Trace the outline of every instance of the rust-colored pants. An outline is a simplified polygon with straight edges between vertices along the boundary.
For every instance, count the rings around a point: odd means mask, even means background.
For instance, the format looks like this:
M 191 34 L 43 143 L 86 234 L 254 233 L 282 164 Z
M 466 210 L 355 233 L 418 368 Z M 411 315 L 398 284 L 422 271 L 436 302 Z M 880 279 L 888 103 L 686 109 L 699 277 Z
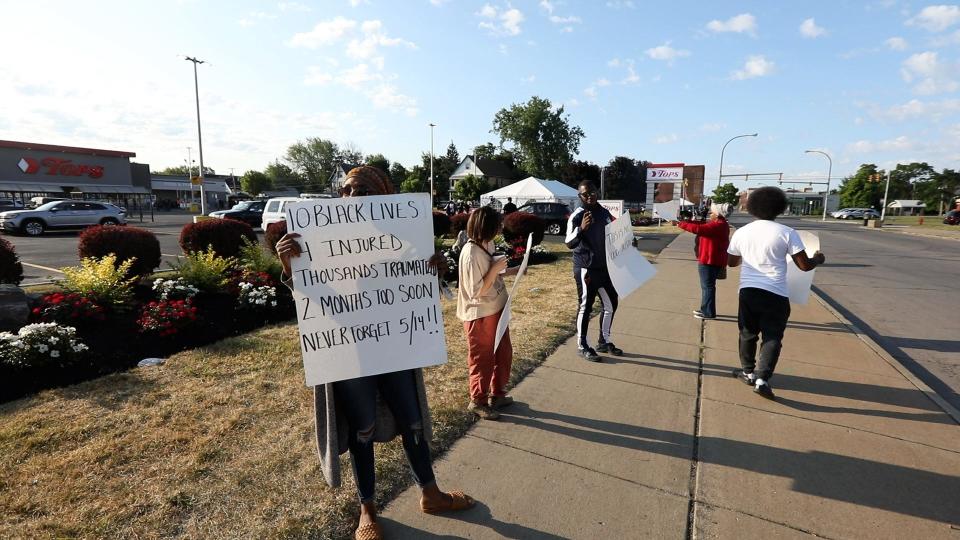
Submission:
M 482 318 L 463 322 L 468 346 L 467 360 L 469 372 L 469 386 L 471 399 L 476 403 L 486 403 L 488 396 L 502 396 L 506 394 L 505 387 L 509 381 L 512 362 L 512 348 L 509 327 L 506 331 L 496 352 L 493 350 L 498 322 L 503 311 Z

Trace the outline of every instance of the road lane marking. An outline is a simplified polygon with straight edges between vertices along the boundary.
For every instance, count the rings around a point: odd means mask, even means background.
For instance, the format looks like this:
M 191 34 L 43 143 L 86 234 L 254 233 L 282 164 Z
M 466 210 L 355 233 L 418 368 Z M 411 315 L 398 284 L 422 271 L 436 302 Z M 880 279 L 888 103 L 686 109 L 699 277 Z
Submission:
M 55 272 L 62 274 L 65 273 L 60 270 L 53 268 L 40 265 L 33 264 L 21 261 L 21 264 L 27 266 L 39 269 Z

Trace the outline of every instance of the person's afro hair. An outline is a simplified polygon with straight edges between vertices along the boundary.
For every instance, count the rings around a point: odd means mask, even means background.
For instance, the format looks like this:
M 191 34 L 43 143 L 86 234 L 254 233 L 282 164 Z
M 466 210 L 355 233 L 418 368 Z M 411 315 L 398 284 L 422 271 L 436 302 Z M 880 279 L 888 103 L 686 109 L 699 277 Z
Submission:
M 778 216 L 786 211 L 788 207 L 788 201 L 786 195 L 781 189 L 771 186 L 766 186 L 757 189 L 751 192 L 748 197 L 746 206 L 749 213 L 759 219 L 766 220 L 773 220 Z

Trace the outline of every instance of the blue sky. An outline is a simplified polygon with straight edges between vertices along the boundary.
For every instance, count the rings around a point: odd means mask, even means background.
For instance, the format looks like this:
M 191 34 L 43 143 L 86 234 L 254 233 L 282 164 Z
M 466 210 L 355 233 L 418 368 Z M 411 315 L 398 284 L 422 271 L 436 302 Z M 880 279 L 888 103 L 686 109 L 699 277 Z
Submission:
M 716 178 L 723 142 L 736 135 L 757 132 L 760 136 L 731 142 L 724 157 L 724 173 L 783 172 L 792 179 L 825 177 L 826 159 L 802 151 L 820 148 L 833 156 L 835 178 L 854 172 L 863 161 L 890 167 L 899 162 L 927 161 L 936 168 L 960 168 L 960 5 L 887 1 L 743 2 L 538 1 L 406 0 L 267 1 L 211 2 L 192 1 L 58 2 L 0 1 L 5 26 L 0 45 L 0 139 L 129 150 L 156 169 L 183 163 L 189 146 L 197 148 L 191 65 L 177 55 L 193 55 L 210 62 L 199 69 L 205 162 L 223 173 L 264 167 L 295 141 L 311 135 L 331 139 L 412 166 L 430 146 L 430 121 L 438 154 L 453 140 L 463 156 L 476 144 L 496 141 L 490 131 L 493 115 L 501 108 L 539 94 L 562 106 L 586 134 L 578 158 L 603 164 L 617 154 L 658 162 L 706 164 L 708 178 Z

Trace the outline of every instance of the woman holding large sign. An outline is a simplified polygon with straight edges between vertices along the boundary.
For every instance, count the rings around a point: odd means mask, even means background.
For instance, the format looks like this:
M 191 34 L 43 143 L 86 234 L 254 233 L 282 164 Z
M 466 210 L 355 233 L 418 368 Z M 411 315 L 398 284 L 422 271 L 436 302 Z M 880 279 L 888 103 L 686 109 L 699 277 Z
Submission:
M 414 477 L 422 492 L 420 503 L 423 513 L 435 513 L 467 509 L 474 505 L 474 500 L 460 491 L 445 493 L 438 488 L 434 475 L 429 446 L 431 423 L 421 368 L 333 382 L 314 387 L 317 442 L 324 478 L 331 487 L 340 487 L 339 455 L 349 449 L 360 502 L 359 526 L 355 534 L 356 539 L 371 540 L 382 538 L 382 531 L 376 522 L 374 442 L 387 442 L 400 435 Z M 393 188 L 389 178 L 378 167 L 360 166 L 349 172 L 341 190 L 342 197 L 393 194 Z M 276 246 L 286 278 L 291 276 L 291 257 L 300 257 L 302 249 L 296 233 L 283 235 Z M 429 261 L 432 266 L 446 266 L 443 257 L 435 256 Z M 445 268 L 438 268 L 440 277 L 445 274 Z M 378 408 L 378 400 L 387 406 Z

